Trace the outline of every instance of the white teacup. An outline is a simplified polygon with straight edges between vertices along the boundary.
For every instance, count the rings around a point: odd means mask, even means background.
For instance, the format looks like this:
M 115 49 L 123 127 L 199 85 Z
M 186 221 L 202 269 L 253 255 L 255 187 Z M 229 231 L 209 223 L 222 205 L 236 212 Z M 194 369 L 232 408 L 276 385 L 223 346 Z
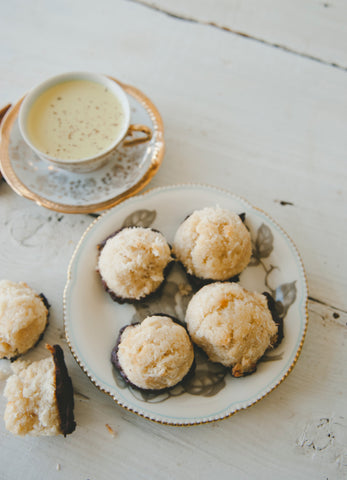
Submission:
M 101 167 L 108 159 L 110 153 L 123 141 L 123 146 L 130 146 L 149 141 L 152 136 L 151 129 L 144 125 L 130 125 L 130 109 L 127 96 L 122 88 L 116 82 L 105 76 L 97 74 L 84 72 L 74 72 L 58 75 L 45 81 L 30 91 L 26 96 L 21 105 L 18 118 L 20 130 L 24 140 L 39 157 L 58 167 L 78 173 L 89 172 Z M 124 140 L 126 136 L 131 135 L 135 131 L 142 131 L 145 136 Z

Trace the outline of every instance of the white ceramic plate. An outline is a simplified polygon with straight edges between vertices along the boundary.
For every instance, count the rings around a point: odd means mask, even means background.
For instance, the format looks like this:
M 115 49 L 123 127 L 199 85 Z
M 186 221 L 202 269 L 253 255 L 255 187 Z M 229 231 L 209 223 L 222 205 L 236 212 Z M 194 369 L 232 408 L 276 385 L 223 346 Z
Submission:
M 113 397 L 121 406 L 150 420 L 173 425 L 191 425 L 222 419 L 257 402 L 268 394 L 283 381 L 294 366 L 301 350 L 307 326 L 307 286 L 303 265 L 295 245 L 284 231 L 266 214 L 239 197 L 217 188 L 199 185 L 181 185 L 154 189 L 142 195 L 130 198 L 98 218 L 85 232 L 75 250 L 69 268 L 64 297 L 64 315 L 66 335 L 70 348 L 78 363 L 96 386 Z M 123 225 L 138 225 L 155 228 L 161 231 L 171 244 L 178 225 L 194 210 L 216 205 L 241 213 L 246 212 L 246 224 L 250 230 L 253 243 L 253 254 L 250 264 L 240 276 L 240 284 L 249 289 L 261 292 L 268 291 L 274 296 L 280 313 L 284 320 L 284 340 L 260 362 L 256 372 L 243 378 L 233 378 L 225 367 L 210 362 L 199 351 L 196 358 L 197 364 L 195 375 L 187 382 L 164 394 L 158 395 L 143 395 L 127 386 L 119 376 L 109 360 L 121 326 L 141 320 L 150 313 L 167 313 L 183 319 L 186 306 L 192 293 L 184 274 L 178 266 L 173 269 L 159 298 L 143 303 L 137 307 L 115 303 L 104 290 L 95 269 L 97 261 L 97 244 Z

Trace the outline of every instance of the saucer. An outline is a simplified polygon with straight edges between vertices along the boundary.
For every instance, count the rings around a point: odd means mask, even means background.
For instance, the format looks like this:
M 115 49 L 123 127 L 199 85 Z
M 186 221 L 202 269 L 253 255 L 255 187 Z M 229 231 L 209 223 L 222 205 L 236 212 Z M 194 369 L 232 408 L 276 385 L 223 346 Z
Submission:
M 6 105 L 0 109 L 0 125 L 8 110 L 10 109 L 11 105 L 12 104 L 8 104 Z M 2 175 L 0 170 L 0 180 L 2 179 Z
M 40 158 L 29 148 L 22 138 L 18 126 L 18 112 L 24 97 L 15 104 L 7 114 L 1 126 L 0 165 L 2 174 L 12 189 L 20 195 L 34 201 L 38 204 L 52 210 L 67 213 L 91 213 L 107 209 L 115 205 L 138 192 L 146 186 L 156 173 L 159 168 L 163 158 L 165 146 L 163 132 L 163 123 L 159 112 L 150 100 L 139 90 L 132 86 L 124 84 L 115 79 L 110 77 L 120 85 L 125 91 L 129 101 L 131 113 L 131 123 L 145 125 L 151 128 L 153 135 L 150 142 L 132 147 L 125 147 L 122 143 L 111 155 L 106 165 L 95 171 L 88 173 L 73 173 L 51 165 Z

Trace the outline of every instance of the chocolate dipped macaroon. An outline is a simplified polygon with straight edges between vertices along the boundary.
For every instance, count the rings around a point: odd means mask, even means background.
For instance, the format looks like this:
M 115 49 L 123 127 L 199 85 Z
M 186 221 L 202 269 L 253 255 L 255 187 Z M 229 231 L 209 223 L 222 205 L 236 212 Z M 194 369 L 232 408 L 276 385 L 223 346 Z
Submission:
M 218 207 L 208 207 L 195 211 L 185 219 L 176 232 L 173 244 L 173 252 L 175 257 L 183 266 L 189 275 L 207 283 L 213 281 L 226 281 L 241 273 L 248 264 L 252 253 L 251 237 L 240 216 L 234 212 Z
M 127 227 L 120 230 L 103 242 L 99 247 L 100 251 L 97 268 L 106 291 L 111 295 L 112 299 L 120 303 L 129 302 L 135 302 L 143 299 L 157 290 L 164 281 L 167 268 L 172 261 L 171 249 L 164 236 L 159 232 L 149 228 L 137 227 Z
M 0 358 L 7 358 L 12 360 L 25 353 L 34 346 L 40 340 L 47 325 L 49 313 L 49 305 L 43 294 L 39 295 L 24 282 L 14 282 L 7 280 L 0 280 Z
M 212 362 L 220 363 L 227 367 L 231 367 L 233 376 L 239 377 L 251 373 L 256 369 L 256 365 L 267 349 L 277 344 L 278 327 L 268 306 L 268 299 L 264 295 L 246 290 L 236 283 L 224 282 L 217 282 L 203 287 L 193 296 L 188 305 L 186 313 L 186 319 L 188 331 L 193 342 L 204 350 Z
M 117 343 L 112 352 L 111 357 L 112 363 L 120 372 L 125 381 L 137 389 L 149 391 L 159 391 L 173 387 L 183 380 L 192 369 L 194 360 L 194 349 L 186 329 L 181 325 L 172 320 L 169 316 L 159 314 L 147 317 L 140 323 L 126 326 L 121 330 Z
M 73 410 L 74 404 L 72 383 L 65 364 L 63 351 L 59 345 L 46 345 L 52 356 L 30 363 L 22 360 L 18 360 L 12 363 L 13 375 L 8 378 L 5 388 L 4 394 L 8 401 L 5 410 L 4 417 L 6 429 L 15 435 L 48 436 L 61 434 L 65 436 L 73 432 L 76 426 Z

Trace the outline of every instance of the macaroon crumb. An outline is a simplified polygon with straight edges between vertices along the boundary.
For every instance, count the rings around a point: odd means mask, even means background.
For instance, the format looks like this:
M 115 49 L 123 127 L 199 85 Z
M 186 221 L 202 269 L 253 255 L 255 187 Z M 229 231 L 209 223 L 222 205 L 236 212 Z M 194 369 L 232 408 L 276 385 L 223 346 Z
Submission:
M 117 432 L 108 424 L 105 424 L 105 426 L 108 432 L 111 436 L 115 437 L 117 436 Z

